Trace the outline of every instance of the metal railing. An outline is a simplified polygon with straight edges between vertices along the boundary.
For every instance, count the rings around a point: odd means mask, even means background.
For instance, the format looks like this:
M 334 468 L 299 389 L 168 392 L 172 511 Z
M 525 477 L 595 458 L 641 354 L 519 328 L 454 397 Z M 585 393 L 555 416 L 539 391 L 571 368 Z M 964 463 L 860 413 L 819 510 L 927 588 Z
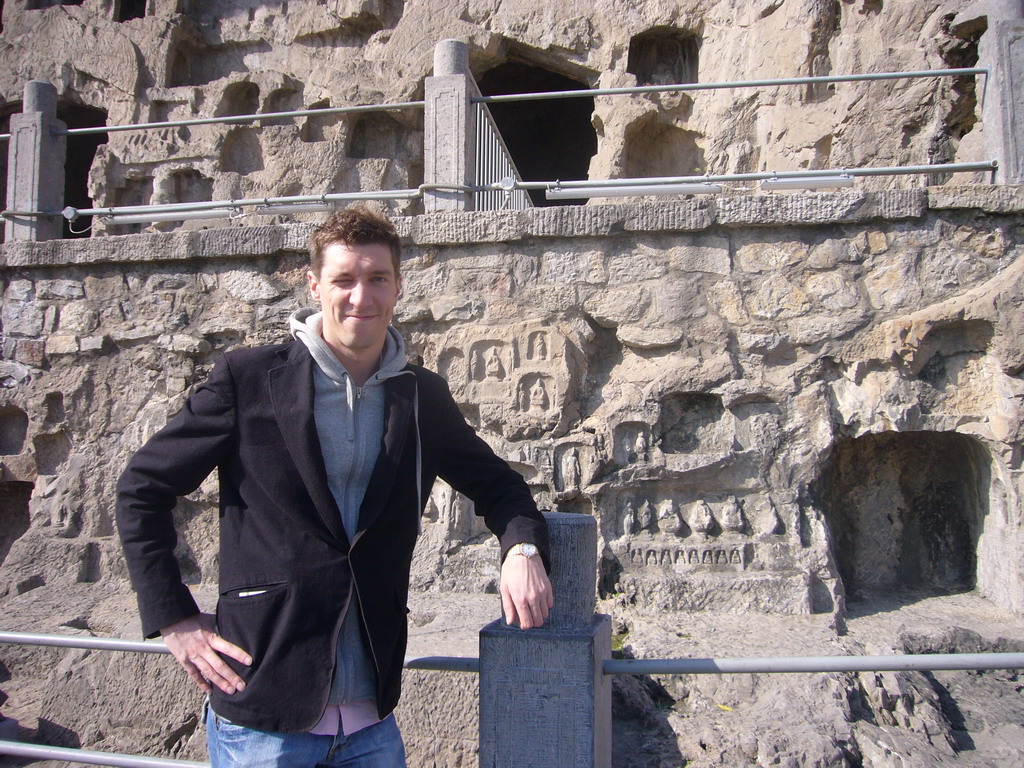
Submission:
M 532 206 L 527 190 L 543 189 L 549 199 L 708 193 L 725 191 L 713 185 L 728 182 L 763 181 L 765 189 L 785 179 L 823 184 L 824 177 L 836 176 L 828 186 L 844 186 L 855 177 L 966 172 L 984 170 L 995 171 L 997 161 L 932 165 L 802 171 L 772 171 L 757 173 L 648 178 L 564 181 L 523 181 L 489 113 L 488 104 L 538 100 L 734 89 L 764 88 L 818 84 L 990 75 L 987 67 L 972 67 L 909 71 L 818 76 L 538 92 L 469 97 L 475 111 L 476 145 L 475 177 L 472 186 L 442 186 L 422 185 L 415 189 L 210 201 L 141 206 L 120 206 L 83 209 L 67 208 L 62 213 L 70 222 L 89 216 L 105 217 L 112 225 L 201 218 L 235 218 L 246 213 L 257 215 L 290 215 L 303 212 L 332 210 L 336 203 L 360 200 L 395 200 L 419 198 L 426 189 L 447 189 L 475 194 L 475 210 L 522 209 Z M 60 132 L 69 136 L 163 129 L 188 126 L 248 124 L 285 119 L 426 108 L 424 100 L 380 104 L 333 107 L 67 129 Z M 56 211 L 8 210 L 1 213 L 6 218 L 60 216 Z M 665 189 L 650 189 L 651 185 L 666 186 L 676 184 L 703 184 L 702 188 L 679 193 Z M 10 139 L 10 133 L 0 135 L 0 140 Z M 607 193 L 585 189 L 594 187 Z
M 856 82 L 937 77 L 954 77 L 990 74 L 989 69 L 984 67 L 931 70 L 816 76 L 704 83 L 692 83 L 588 89 L 508 94 L 470 98 L 475 103 L 501 103 L 522 101 L 656 93 L 755 88 L 826 83 Z
M 60 131 L 59 135 L 71 136 L 161 129 L 201 125 L 230 124 L 242 124 L 287 118 L 305 117 L 399 110 L 424 108 L 425 102 L 421 101 L 396 102 L 377 105 L 357 105 L 342 107 L 311 108 L 311 109 L 223 116 L 208 118 L 194 118 L 171 121 L 162 121 L 67 129 Z M 0 141 L 10 140 L 11 133 L 0 134 Z
M 692 91 L 756 88 L 824 83 L 856 82 L 937 77 L 954 77 L 980 75 L 989 76 L 990 70 L 984 67 L 973 67 L 899 72 L 869 73 L 701 83 L 691 83 L 522 93 L 471 97 L 471 102 L 485 104 L 537 100 Z M 84 135 L 202 125 L 227 124 L 241 124 L 287 118 L 424 108 L 426 102 L 419 100 L 375 105 L 360 105 L 237 115 L 68 129 L 60 132 L 65 135 Z M 10 140 L 11 133 L 0 134 L 0 141 Z
M 476 103 L 474 107 L 476 127 L 476 157 L 474 185 L 481 190 L 475 193 L 475 210 L 522 210 L 533 206 L 529 196 L 521 185 L 522 179 L 496 126 L 486 104 Z
M 918 671 L 1024 669 L 1024 653 L 984 653 L 980 654 L 922 654 L 857 656 L 737 658 L 645 659 L 605 659 L 602 664 L 603 675 L 712 674 L 850 673 L 870 671 Z M 31 744 L 0 739 L 0 754 L 15 756 L 130 768 L 208 768 L 208 763 Z M 11 632 L 0 632 L 0 643 L 38 646 L 166 654 L 171 653 L 161 640 L 137 641 L 123 639 Z M 405 669 L 480 673 L 479 658 L 472 657 L 424 656 L 420 657 L 406 656 Z
M 705 185 L 706 192 L 722 192 L 721 188 L 715 189 L 714 185 L 731 182 L 749 182 L 798 181 L 808 188 L 815 188 L 815 181 L 852 180 L 857 177 L 913 175 L 927 175 L 962 172 L 995 171 L 998 167 L 998 160 L 927 165 L 804 170 L 798 171 L 775 171 L 751 173 L 711 174 L 670 177 L 641 177 L 592 180 L 521 182 L 518 186 L 524 189 L 543 189 L 549 199 L 559 199 L 670 194 L 699 194 L 702 190 L 677 191 L 658 188 L 682 185 Z

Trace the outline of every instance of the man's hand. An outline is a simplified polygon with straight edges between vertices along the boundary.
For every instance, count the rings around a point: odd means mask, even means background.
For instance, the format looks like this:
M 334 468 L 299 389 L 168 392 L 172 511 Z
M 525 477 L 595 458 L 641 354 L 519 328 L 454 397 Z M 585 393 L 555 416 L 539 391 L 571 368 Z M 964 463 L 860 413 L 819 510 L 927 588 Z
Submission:
M 548 616 L 553 604 L 553 591 L 540 556 L 528 557 L 517 554 L 508 554 L 501 568 L 500 587 L 504 616 L 508 624 L 518 623 L 519 628 L 526 629 L 540 627 Z
M 168 648 L 190 677 L 209 695 L 214 684 L 228 695 L 244 689 L 245 683 L 217 653 L 224 654 L 247 666 L 253 662 L 249 654 L 216 634 L 214 615 L 200 613 L 163 628 L 161 634 Z

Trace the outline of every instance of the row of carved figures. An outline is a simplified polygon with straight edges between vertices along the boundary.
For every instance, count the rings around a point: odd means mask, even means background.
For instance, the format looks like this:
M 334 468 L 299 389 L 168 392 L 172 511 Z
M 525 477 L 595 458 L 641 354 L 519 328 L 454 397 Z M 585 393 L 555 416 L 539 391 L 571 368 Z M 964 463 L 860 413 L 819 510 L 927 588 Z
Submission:
M 717 515 L 705 501 L 699 500 L 680 509 L 672 499 L 668 499 L 656 507 L 649 499 L 645 499 L 638 507 L 632 498 L 627 498 L 623 506 L 620 530 L 623 537 L 643 532 L 655 533 L 659 531 L 669 535 L 687 537 L 691 532 L 711 536 L 724 532 L 743 534 L 749 532 L 749 524 L 741 501 L 733 496 L 719 510 Z M 773 504 L 769 500 L 770 516 L 765 527 L 765 533 L 776 533 L 782 525 Z

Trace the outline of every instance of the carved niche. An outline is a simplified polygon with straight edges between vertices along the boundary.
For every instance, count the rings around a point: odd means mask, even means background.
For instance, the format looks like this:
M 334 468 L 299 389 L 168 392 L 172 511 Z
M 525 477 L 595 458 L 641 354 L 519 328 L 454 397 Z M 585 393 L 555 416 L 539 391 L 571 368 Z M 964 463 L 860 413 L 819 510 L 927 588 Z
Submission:
M 425 351 L 427 367 L 434 363 L 438 371 L 446 378 L 459 404 L 479 411 L 480 423 L 491 429 L 499 429 L 504 436 L 511 439 L 536 437 L 554 428 L 563 416 L 566 403 L 571 400 L 581 373 L 582 359 L 568 339 L 558 329 L 532 324 L 499 327 L 477 326 L 461 327 L 448 333 L 439 346 Z

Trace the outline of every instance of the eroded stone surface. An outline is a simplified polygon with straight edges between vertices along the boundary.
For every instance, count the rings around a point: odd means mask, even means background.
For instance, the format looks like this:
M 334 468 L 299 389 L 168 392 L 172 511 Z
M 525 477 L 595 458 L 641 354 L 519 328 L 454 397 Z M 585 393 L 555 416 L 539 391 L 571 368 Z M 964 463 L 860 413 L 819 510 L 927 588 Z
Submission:
M 410 101 L 421 98 L 436 42 L 450 37 L 469 42 L 471 71 L 479 81 L 494 67 L 514 62 L 574 80 L 579 88 L 719 82 L 801 76 L 974 66 L 985 23 L 952 24 L 968 0 L 884 3 L 865 0 L 750 3 L 646 0 L 628 7 L 603 0 L 563 7 L 533 0 L 412 3 L 399 0 L 220 2 L 215 13 L 202 3 L 153 0 L 144 6 L 87 0 L 78 4 L 8 3 L 4 11 L 0 65 L 0 103 L 16 112 L 26 80 L 41 78 L 58 86 L 60 115 L 73 123 L 128 124 Z M 597 97 L 591 117 L 597 150 L 577 177 L 670 176 L 992 160 L 978 104 L 980 85 L 971 77 Z M 423 115 L 418 107 L 379 113 L 350 113 L 267 119 L 257 124 L 176 126 L 108 135 L 89 170 L 75 171 L 97 207 L 413 188 L 423 181 Z M 739 223 L 782 222 L 801 215 L 786 194 L 720 204 Z M 922 177 L 859 180 L 860 189 L 901 189 L 911 193 L 883 215 L 912 215 L 919 201 Z M 869 214 L 861 191 L 831 198 L 834 206 L 854 221 Z M 95 222 L 94 233 L 124 234 L 144 227 Z M 205 228 L 206 222 L 164 223 L 153 230 Z M 420 211 L 419 200 L 389 203 L 396 213 Z M 995 197 L 985 207 L 1003 211 L 1006 202 Z M 979 173 L 956 176 L 961 181 L 988 180 Z M 684 215 L 700 226 L 699 206 Z M 238 225 L 274 221 L 256 215 Z M 959 206 L 955 192 L 943 198 L 948 206 Z M 567 178 L 550 169 L 543 180 Z M 950 174 L 929 183 L 950 182 Z
M 709 215 L 699 232 L 686 222 L 692 203 L 658 204 L 663 231 L 650 223 L 606 238 L 545 210 L 517 214 L 452 214 L 397 220 L 408 241 L 398 322 L 415 356 L 444 375 L 466 416 L 527 480 L 542 507 L 596 516 L 599 528 L 599 584 L 605 607 L 629 632 L 628 650 L 639 657 L 892 652 L 893 626 L 856 635 L 858 612 L 880 592 L 913 595 L 959 590 L 1015 625 L 1024 611 L 1021 523 L 1021 213 L 965 208 L 966 187 L 955 209 L 943 203 L 917 217 L 852 221 L 822 194 L 808 224 L 748 227 Z M 4 610 L 14 629 L 133 636 L 137 622 L 111 520 L 114 484 L 129 455 L 174 413 L 224 348 L 284 340 L 287 314 L 307 302 L 301 246 L 308 224 L 239 232 L 216 230 L 5 247 L 0 481 L 3 485 L 0 580 Z M 617 682 L 617 738 L 637 749 L 617 752 L 617 765 L 771 763 L 777 756 L 798 765 L 883 765 L 908 744 L 937 765 L 970 765 L 954 751 L 963 730 L 995 736 L 1011 726 L 978 709 L 979 728 L 952 723 L 943 695 L 917 677 L 783 679 Z M 46 720 L 41 736 L 125 751 L 201 756 L 188 686 L 150 660 L 131 663 L 162 686 L 119 680 L 108 658 L 5 649 L 7 710 Z M 439 482 L 428 501 L 414 567 L 414 625 L 436 653 L 454 648 L 497 614 L 497 548 L 466 499 Z M 415 760 L 442 765 L 473 765 L 472 685 L 417 672 L 402 710 Z M 182 573 L 211 606 L 216 573 L 216 481 L 211 478 L 176 509 Z M 940 626 L 912 614 L 905 630 L 937 636 L 956 624 L 959 598 L 931 598 Z M 641 204 L 588 208 L 591 222 L 639 221 L 655 208 Z M 440 698 L 460 720 L 440 730 L 432 706 Z M 482 243 L 457 240 L 458 224 L 476 219 Z M 768 727 L 781 699 L 794 704 L 781 725 Z M 120 706 L 146 690 L 146 711 Z M 985 699 L 951 681 L 966 702 Z M 642 733 L 653 751 L 644 752 L 629 733 Z M 678 622 L 663 634 L 660 615 Z M 966 624 L 980 633 L 990 618 Z M 139 721 L 134 738 L 125 713 Z M 88 691 L 105 692 L 86 706 Z

